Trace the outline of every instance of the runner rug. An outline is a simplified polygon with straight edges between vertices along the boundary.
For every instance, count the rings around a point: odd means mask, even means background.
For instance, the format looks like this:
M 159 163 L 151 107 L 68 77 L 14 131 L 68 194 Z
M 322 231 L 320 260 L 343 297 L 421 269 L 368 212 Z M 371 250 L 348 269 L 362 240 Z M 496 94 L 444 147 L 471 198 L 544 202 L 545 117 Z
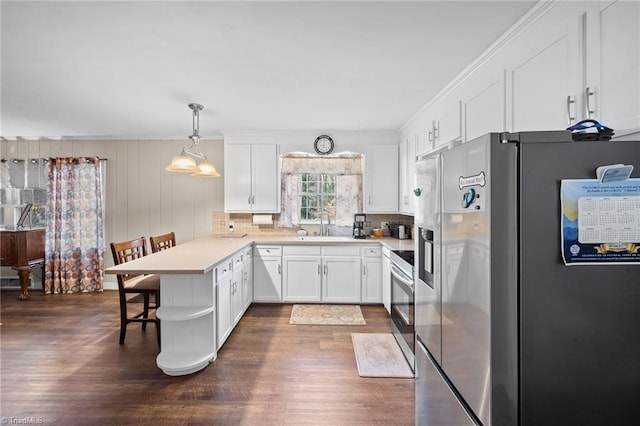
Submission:
M 303 325 L 366 325 L 359 305 L 339 305 L 317 304 L 294 304 L 292 310 L 290 320 L 290 324 Z
M 411 369 L 395 339 L 391 333 L 351 333 L 359 376 L 364 377 L 408 378 L 415 378 Z

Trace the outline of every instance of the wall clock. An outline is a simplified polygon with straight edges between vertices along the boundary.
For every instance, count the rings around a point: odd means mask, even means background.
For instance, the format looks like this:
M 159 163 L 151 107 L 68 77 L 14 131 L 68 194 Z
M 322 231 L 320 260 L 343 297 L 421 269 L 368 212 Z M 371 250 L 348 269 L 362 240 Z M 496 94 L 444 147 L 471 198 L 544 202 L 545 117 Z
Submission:
M 334 144 L 333 140 L 330 136 L 326 135 L 321 135 L 316 138 L 314 144 L 314 148 L 317 153 L 321 155 L 326 155 L 332 152 L 334 148 Z

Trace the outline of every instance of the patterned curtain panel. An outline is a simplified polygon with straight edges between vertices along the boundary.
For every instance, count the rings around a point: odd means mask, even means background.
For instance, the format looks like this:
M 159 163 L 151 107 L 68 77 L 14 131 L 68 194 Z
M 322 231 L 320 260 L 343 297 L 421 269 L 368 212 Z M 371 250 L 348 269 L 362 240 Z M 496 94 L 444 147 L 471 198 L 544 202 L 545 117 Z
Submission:
M 46 236 L 45 245 L 45 293 L 52 294 L 99 291 L 103 290 L 104 243 L 101 169 L 98 157 L 90 158 L 50 158 L 48 172 Z
M 353 222 L 353 215 L 362 211 L 363 202 L 362 197 L 363 184 L 362 167 L 362 155 L 349 153 L 318 157 L 312 154 L 296 153 L 283 157 L 282 166 L 282 206 L 280 220 L 280 227 L 294 227 L 300 225 L 300 176 L 307 173 L 314 174 L 328 174 L 336 176 L 336 198 L 335 203 L 336 209 L 333 213 L 332 222 L 339 226 L 351 226 Z

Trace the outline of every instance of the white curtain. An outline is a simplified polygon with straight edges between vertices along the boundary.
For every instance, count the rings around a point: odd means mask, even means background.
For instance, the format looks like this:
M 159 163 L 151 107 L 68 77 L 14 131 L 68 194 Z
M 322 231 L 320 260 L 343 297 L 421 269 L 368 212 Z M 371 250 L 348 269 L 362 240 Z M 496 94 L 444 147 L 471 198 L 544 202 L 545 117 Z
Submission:
M 336 201 L 335 224 L 339 226 L 351 226 L 353 222 L 353 215 L 362 211 L 362 156 L 358 154 L 339 154 L 321 157 L 309 154 L 296 154 L 283 157 L 282 166 L 282 205 L 280 223 L 282 227 L 293 227 L 300 224 L 299 210 L 300 194 L 299 182 L 301 174 L 328 174 L 336 176 Z

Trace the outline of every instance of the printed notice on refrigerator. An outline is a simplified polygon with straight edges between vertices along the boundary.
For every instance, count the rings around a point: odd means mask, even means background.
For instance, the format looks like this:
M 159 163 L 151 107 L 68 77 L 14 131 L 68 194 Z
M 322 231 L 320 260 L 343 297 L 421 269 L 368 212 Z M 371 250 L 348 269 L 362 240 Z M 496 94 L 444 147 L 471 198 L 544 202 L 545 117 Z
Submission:
M 580 179 L 578 180 L 561 180 L 561 202 L 562 220 L 561 235 L 563 259 L 566 265 L 603 264 L 640 264 L 640 179 L 631 179 L 602 184 L 598 179 Z

